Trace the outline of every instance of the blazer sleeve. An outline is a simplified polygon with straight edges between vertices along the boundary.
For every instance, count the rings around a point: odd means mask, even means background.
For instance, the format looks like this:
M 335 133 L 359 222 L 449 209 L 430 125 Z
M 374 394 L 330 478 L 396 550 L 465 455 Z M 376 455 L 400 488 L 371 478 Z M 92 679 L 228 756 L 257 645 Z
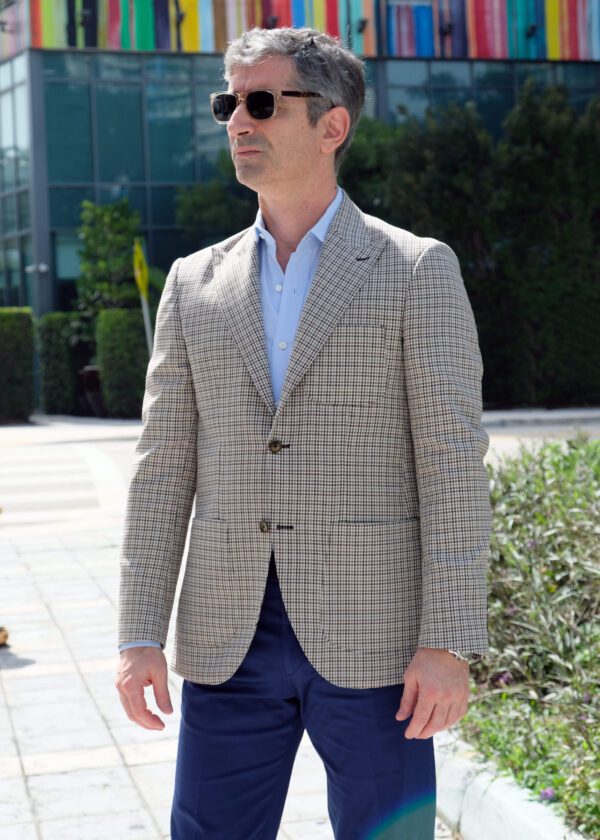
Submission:
M 173 264 L 166 281 L 157 315 L 153 353 L 148 366 L 142 410 L 142 432 L 136 446 L 133 470 L 128 494 L 120 560 L 118 643 L 150 638 L 165 646 L 174 598 L 196 486 L 196 468 L 197 405 L 179 310 L 177 280 L 180 259 Z
M 481 425 L 482 403 L 481 385 L 483 366 L 474 317 L 454 251 L 444 243 L 430 239 L 415 264 L 406 299 L 403 329 L 403 358 L 420 509 L 423 599 L 418 646 L 484 654 L 488 652 L 487 621 L 487 575 L 491 526 L 490 485 L 483 459 L 489 446 L 489 437 Z

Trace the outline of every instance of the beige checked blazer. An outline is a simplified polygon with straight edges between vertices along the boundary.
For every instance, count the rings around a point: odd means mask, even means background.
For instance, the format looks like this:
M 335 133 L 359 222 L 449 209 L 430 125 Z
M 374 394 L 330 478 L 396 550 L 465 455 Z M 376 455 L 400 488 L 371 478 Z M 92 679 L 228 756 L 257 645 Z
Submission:
M 165 645 L 193 502 L 195 507 L 178 605 L 171 669 L 191 681 L 216 684 L 231 677 L 245 657 L 257 625 L 272 548 L 288 616 L 307 658 L 325 679 L 343 687 L 366 688 L 399 683 L 418 645 L 487 653 L 487 571 L 491 518 L 488 476 L 483 461 L 490 440 L 481 425 L 481 380 L 483 368 L 474 318 L 454 251 L 439 240 L 419 237 L 363 213 L 345 194 L 324 241 L 318 267 L 302 309 L 279 404 L 273 400 L 262 319 L 257 245 L 252 228 L 174 262 L 158 310 L 154 351 L 147 371 L 143 421 L 128 498 L 120 563 L 119 642 L 150 638 Z

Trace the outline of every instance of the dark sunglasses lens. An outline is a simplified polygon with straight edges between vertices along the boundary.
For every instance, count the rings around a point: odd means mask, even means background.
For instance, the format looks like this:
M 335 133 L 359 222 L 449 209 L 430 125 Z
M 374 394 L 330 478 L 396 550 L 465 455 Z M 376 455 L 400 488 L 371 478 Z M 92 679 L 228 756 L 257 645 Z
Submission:
M 260 120 L 264 120 L 273 116 L 275 107 L 275 99 L 273 94 L 268 91 L 256 91 L 248 94 L 246 101 L 248 112 L 253 119 Z
M 212 108 L 215 119 L 220 122 L 227 122 L 231 117 L 236 107 L 237 102 L 235 95 L 224 93 L 214 97 L 212 101 Z

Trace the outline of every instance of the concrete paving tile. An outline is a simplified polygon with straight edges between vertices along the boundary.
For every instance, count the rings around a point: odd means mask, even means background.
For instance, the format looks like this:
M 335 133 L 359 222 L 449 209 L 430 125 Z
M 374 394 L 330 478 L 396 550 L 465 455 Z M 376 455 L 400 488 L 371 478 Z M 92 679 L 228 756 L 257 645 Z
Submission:
M 21 654 L 29 654 L 34 650 L 53 650 L 58 649 L 64 646 L 64 638 L 54 623 L 46 622 L 39 628 L 25 630 L 21 628 L 18 623 L 11 625 L 9 642 L 12 650 L 17 651 Z
M 30 754 L 22 757 L 25 774 L 29 776 L 50 773 L 67 772 L 75 770 L 122 766 L 123 762 L 120 754 L 116 747 L 111 746 L 80 750 L 62 750 L 53 752 Z
M 81 817 L 115 815 L 132 811 L 142 815 L 144 811 L 143 805 L 125 769 L 120 767 L 97 770 L 84 770 L 31 776 L 28 780 L 29 789 L 40 821 Z
M 21 761 L 17 756 L 7 757 L 1 748 L 1 738 L 0 741 L 0 779 L 20 777 L 22 774 Z
M 52 605 L 54 600 L 63 602 L 65 598 L 72 598 L 76 600 L 101 597 L 102 592 L 94 581 L 90 579 L 87 573 L 83 572 L 81 579 L 73 579 L 57 580 L 51 579 L 38 581 L 39 589 L 46 602 Z M 75 577 L 75 573 L 69 577 Z
M 40 825 L 43 840 L 131 840 L 156 840 L 160 836 L 149 815 L 140 810 L 117 814 L 105 814 L 100 821 L 97 817 L 79 817 L 44 821 Z
M 2 674 L 2 678 L 6 683 L 23 679 L 36 678 L 41 676 L 67 674 L 76 673 L 77 669 L 74 661 L 70 658 L 66 661 L 45 663 L 43 662 L 33 662 L 22 668 L 16 668 L 9 670 L 2 670 L 2 666 L 0 662 L 0 670 Z
M 129 720 L 123 709 L 123 723 L 118 726 L 111 726 L 110 731 L 117 744 L 122 748 L 132 745 L 152 744 L 178 738 L 178 726 L 170 726 L 168 722 L 163 730 L 149 730 L 142 727 Z M 165 716 L 166 720 L 171 716 Z
M 22 708 L 29 705 L 43 705 L 59 703 L 85 701 L 89 699 L 86 686 L 81 676 L 75 673 L 33 677 L 23 680 L 10 680 L 5 683 L 5 689 L 10 707 Z
M 23 776 L 2 779 L 2 784 L 0 800 L 0 826 L 5 828 L 14 824 L 29 822 L 32 818 L 32 813 Z
M 4 827 L 0 826 L 0 840 L 38 840 L 38 836 L 34 822 L 24 822 L 26 823 L 14 824 Z
M 117 660 L 118 652 L 115 645 L 115 654 L 108 657 L 78 659 L 78 664 L 80 669 L 83 674 L 89 674 L 104 671 L 114 671 L 116 676 L 118 664 Z
M 289 840 L 333 840 L 334 836 L 332 828 L 328 818 L 323 818 L 314 820 L 305 820 L 294 822 L 282 822 L 281 828 Z
M 26 565 L 21 561 L 14 561 L 10 562 L 2 561 L 2 572 L 3 586 L 5 582 L 18 582 L 28 577 L 30 573 Z
M 33 652 L 29 650 L 22 653 L 20 650 L 11 644 L 9 648 L 0 652 L 0 671 L 28 667 L 35 665 L 42 666 L 72 663 L 72 657 L 66 647 L 45 649 L 39 648 Z M 21 660 L 26 660 L 26 665 L 22 664 Z
M 177 754 L 177 747 L 178 739 L 166 739 L 152 743 L 140 744 L 119 745 L 123 756 L 127 765 L 142 765 L 150 763 L 163 762 L 174 762 Z
M 160 833 L 159 837 L 169 839 L 171 835 L 170 828 L 171 804 L 156 808 L 152 808 L 152 814 L 159 827 Z
M 170 762 L 150 763 L 143 766 L 137 766 L 131 767 L 131 774 L 154 814 L 157 809 L 170 808 L 173 798 L 175 775 L 175 761 Z
M 28 604 L 34 601 L 39 600 L 40 594 L 34 583 L 30 580 L 24 581 L 15 581 L 3 583 L 2 590 L 2 598 L 3 602 L 15 606 L 23 604 Z
M 44 602 L 38 598 L 30 602 L 23 603 L 19 605 L 7 603 L 3 597 L 2 602 L 2 612 L 3 620 L 7 625 L 14 617 L 25 618 L 33 622 L 49 616 L 47 608 Z
M 282 822 L 292 822 L 324 819 L 327 814 L 327 803 L 325 790 L 317 793 L 299 794 L 292 796 L 288 795 L 282 817 Z

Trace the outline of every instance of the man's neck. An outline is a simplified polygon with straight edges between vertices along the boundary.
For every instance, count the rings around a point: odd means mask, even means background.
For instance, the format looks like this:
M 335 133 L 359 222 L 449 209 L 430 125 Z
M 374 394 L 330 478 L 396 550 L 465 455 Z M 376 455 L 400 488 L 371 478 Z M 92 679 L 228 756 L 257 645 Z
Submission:
M 338 184 L 334 182 L 325 189 L 319 189 L 318 194 L 304 195 L 290 195 L 283 197 L 267 197 L 259 194 L 259 204 L 265 226 L 276 242 L 278 251 L 287 254 L 293 253 L 302 239 L 322 216 L 335 197 Z

